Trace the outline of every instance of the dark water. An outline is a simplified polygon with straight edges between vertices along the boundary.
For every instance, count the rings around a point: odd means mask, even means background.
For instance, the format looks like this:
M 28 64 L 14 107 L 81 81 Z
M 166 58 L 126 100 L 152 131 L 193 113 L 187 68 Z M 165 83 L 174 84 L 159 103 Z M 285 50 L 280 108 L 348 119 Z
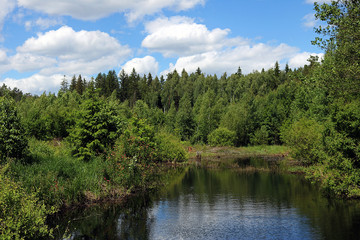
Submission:
M 360 202 L 337 201 L 324 198 L 315 186 L 311 185 L 300 176 L 281 174 L 270 172 L 262 172 L 246 171 L 235 169 L 212 170 L 200 168 L 192 168 L 175 180 L 164 193 L 156 197 L 138 197 L 130 199 L 125 206 L 96 207 L 64 213 L 58 220 L 62 223 L 55 233 L 60 236 L 67 230 L 69 239 L 360 239 Z

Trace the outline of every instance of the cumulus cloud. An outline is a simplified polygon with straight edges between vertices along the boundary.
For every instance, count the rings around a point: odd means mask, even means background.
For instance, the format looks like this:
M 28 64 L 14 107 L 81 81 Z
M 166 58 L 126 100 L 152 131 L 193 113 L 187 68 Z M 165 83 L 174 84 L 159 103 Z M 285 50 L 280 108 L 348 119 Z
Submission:
M 142 46 L 154 52 L 159 52 L 165 57 L 179 57 L 176 62 L 169 65 L 169 68 L 160 74 L 165 75 L 175 69 L 179 71 L 183 69 L 189 72 L 194 72 L 199 66 L 203 72 L 210 74 L 234 73 L 240 65 L 244 73 L 248 73 L 254 70 L 268 69 L 274 66 L 276 61 L 283 62 L 287 62 L 291 60 L 291 65 L 298 67 L 302 63 L 302 67 L 306 62 L 301 56 L 310 54 L 300 54 L 298 48 L 282 43 L 277 45 L 264 43 L 257 43 L 253 41 L 239 37 L 233 38 L 229 37 L 230 29 L 218 29 L 209 30 L 206 25 L 195 23 L 194 19 L 179 16 L 170 18 L 162 17 L 145 24 L 145 29 L 148 34 L 142 42 Z
M 46 89 L 50 89 L 54 86 L 59 83 L 58 76 L 78 74 L 87 75 L 92 75 L 104 70 L 120 66 L 131 53 L 130 47 L 121 45 L 117 40 L 106 33 L 98 31 L 75 31 L 70 27 L 64 26 L 59 29 L 40 34 L 36 37 L 31 38 L 25 41 L 23 45 L 17 48 L 17 53 L 12 56 L 7 56 L 6 51 L 0 50 L 0 74 L 10 70 L 14 70 L 21 72 L 37 71 L 36 75 L 23 79 L 16 80 L 14 79 L 5 79 L 4 83 L 12 87 L 15 86 L 25 91 L 29 89 L 33 92 L 37 85 L 38 92 Z
M 24 92 L 26 93 L 41 94 L 45 91 L 50 92 L 57 92 L 59 88 L 61 82 L 63 78 L 63 75 L 59 74 L 48 76 L 41 75 L 37 74 L 27 78 L 19 79 L 7 78 L 2 82 L 5 84 L 9 87 L 14 88 L 16 87 L 20 89 Z
M 125 14 L 130 22 L 139 19 L 146 15 L 150 15 L 159 12 L 163 9 L 166 8 L 178 11 L 186 10 L 192 8 L 197 5 L 203 5 L 206 0 L 116 0 L 118 1 L 110 0 L 105 0 L 101 1 L 95 0 L 79 0 L 75 1 L 71 0 L 64 0 L 60 1 L 54 0 L 18 0 L 18 4 L 23 7 L 46 13 L 52 15 L 59 15 L 57 16 L 66 15 L 71 16 L 74 18 L 85 20 L 94 20 L 102 18 L 114 13 L 119 12 L 125 13 Z
M 7 57 L 6 51 L 5 51 L 1 49 L 0 50 L 0 64 L 5 64 L 6 63 L 8 58 Z
M 224 47 L 231 47 L 246 41 L 240 38 L 228 38 L 229 29 L 221 29 L 217 28 L 209 31 L 205 25 L 195 23 L 192 18 L 176 16 L 171 18 L 159 18 L 151 22 L 145 23 L 145 29 L 149 34 L 142 42 L 142 46 L 150 50 L 162 53 L 165 57 L 176 56 L 184 56 L 222 49 Z
M 281 44 L 275 47 L 261 43 L 258 44 L 239 46 L 233 49 L 228 49 L 221 51 L 213 51 L 185 57 L 180 57 L 175 64 L 171 64 L 168 70 L 162 72 L 163 75 L 175 69 L 179 70 L 184 69 L 189 72 L 194 72 L 199 67 L 204 72 L 210 74 L 234 73 L 240 65 L 244 73 L 248 73 L 254 70 L 259 70 L 263 68 L 267 69 L 273 67 L 274 63 L 283 59 L 291 57 L 297 53 L 298 49 L 285 44 Z
M 150 56 L 146 56 L 142 58 L 135 58 L 125 63 L 122 68 L 125 72 L 129 74 L 131 73 L 133 68 L 135 68 L 136 72 L 142 75 L 145 74 L 151 73 L 152 75 L 156 75 L 158 71 L 158 63 L 154 57 Z
M 52 66 L 57 63 L 56 59 L 51 58 L 44 56 L 35 55 L 28 53 L 19 53 L 9 58 L 11 68 L 20 72 L 22 72 L 33 71 Z
M 318 56 L 320 60 L 321 59 L 325 56 L 324 55 L 323 53 L 316 53 L 302 52 L 304 53 L 299 53 L 294 56 L 290 58 L 288 64 L 290 68 L 297 68 L 302 67 L 306 64 L 308 64 L 308 61 L 307 61 L 310 57 L 311 56 Z
M 98 31 L 82 31 L 76 32 L 70 27 L 64 26 L 56 30 L 50 31 L 44 34 L 40 34 L 35 38 L 31 38 L 25 41 L 23 45 L 17 48 L 17 51 L 23 53 L 28 53 L 40 55 L 57 58 L 61 60 L 67 60 L 82 59 L 87 61 L 97 59 L 105 55 L 117 55 L 120 57 L 129 54 L 129 49 L 125 46 L 121 46 L 117 40 L 106 33 Z

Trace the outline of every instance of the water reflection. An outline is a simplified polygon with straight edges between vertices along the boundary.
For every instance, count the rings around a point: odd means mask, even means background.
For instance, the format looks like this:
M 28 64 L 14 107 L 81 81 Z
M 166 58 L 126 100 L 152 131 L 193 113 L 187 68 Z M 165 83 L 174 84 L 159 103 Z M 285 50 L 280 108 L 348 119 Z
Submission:
M 213 170 L 198 168 L 189 170 L 182 179 L 174 184 L 162 195 L 154 198 L 144 197 L 133 198 L 127 202 L 126 206 L 119 206 L 99 207 L 63 214 L 59 220 L 63 223 L 58 230 L 59 240 L 66 227 L 71 234 L 70 239 L 360 239 L 360 208 L 357 202 L 332 201 L 322 197 L 315 187 L 311 185 L 301 177 L 270 172 L 245 172 L 228 169 L 222 170 Z

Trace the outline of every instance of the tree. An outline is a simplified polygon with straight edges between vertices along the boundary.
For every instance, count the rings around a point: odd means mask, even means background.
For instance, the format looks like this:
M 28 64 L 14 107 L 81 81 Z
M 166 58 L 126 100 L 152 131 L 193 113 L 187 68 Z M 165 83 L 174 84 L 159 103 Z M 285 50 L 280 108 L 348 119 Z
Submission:
M 94 155 L 103 153 L 106 148 L 113 145 L 117 136 L 118 126 L 113 111 L 106 106 L 104 102 L 100 100 L 95 91 L 90 89 L 86 93 L 86 98 L 81 105 L 80 109 L 77 114 L 76 124 L 74 128 L 70 130 L 69 140 L 73 147 L 73 154 L 81 160 L 88 161 Z
M 85 79 L 83 80 L 81 76 L 81 73 L 78 77 L 77 82 L 76 80 L 75 90 L 81 95 L 82 95 L 85 89 Z
M 136 71 L 134 67 L 129 77 L 128 78 L 129 82 L 128 89 L 127 93 L 130 106 L 131 107 L 133 107 L 138 99 L 141 99 L 139 88 L 139 84 L 140 78 L 139 73 L 138 75 Z
M 129 94 L 130 86 L 129 77 L 127 73 L 122 69 L 119 75 L 120 91 L 120 99 L 122 102 L 128 99 L 129 99 Z
M 191 103 L 189 95 L 186 93 L 181 99 L 179 109 L 176 116 L 176 125 L 179 130 L 182 140 L 190 140 L 190 139 L 194 132 L 195 123 L 192 111 Z
M 72 77 L 69 89 L 70 91 L 74 91 L 76 88 L 76 77 L 74 74 L 73 77 Z
M 314 31 L 323 37 L 316 37 L 312 43 L 326 50 L 327 53 L 324 61 L 326 73 L 325 71 L 322 75 L 326 75 L 322 81 L 322 82 L 328 89 L 331 95 L 346 97 L 346 98 L 357 97 L 360 90 L 360 4 L 360 0 L 337 0 L 339 1 L 334 1 L 330 4 L 323 4 L 321 5 L 315 2 L 316 18 L 327 23 L 327 26 L 321 25 Z
M 26 156 L 28 144 L 25 134 L 24 128 L 22 126 L 19 118 L 17 114 L 17 109 L 15 108 L 15 104 L 13 100 L 9 98 L 5 97 L 0 97 L 0 163 L 3 163 L 8 158 L 12 158 L 21 159 Z
M 244 76 L 242 74 L 242 70 L 240 66 L 239 66 L 236 74 L 240 77 Z
M 286 63 L 285 68 L 285 72 L 286 74 L 290 72 L 291 69 L 290 68 L 288 64 L 289 63 Z
M 198 98 L 195 104 L 194 109 L 194 113 L 196 125 L 195 128 L 195 133 L 193 137 L 193 142 L 200 142 L 207 143 L 207 136 L 214 130 L 218 127 L 222 113 L 224 109 L 224 103 L 223 99 L 216 99 L 216 96 L 213 90 L 210 90 L 202 96 Z
M 100 95 L 105 95 L 106 91 L 106 74 L 104 73 L 99 73 L 95 79 L 95 88 L 99 90 Z
M 247 145 L 249 138 L 248 136 L 250 124 L 249 121 L 249 112 L 246 105 L 242 103 L 239 103 L 235 104 L 231 104 L 227 109 L 225 113 L 222 117 L 221 119 L 220 126 L 236 133 L 236 136 L 235 143 L 237 146 L 242 145 Z
M 64 75 L 63 79 L 62 79 L 60 91 L 65 92 L 67 92 L 69 89 L 68 82 L 65 75 Z
M 280 67 L 278 61 L 276 61 L 274 69 L 274 73 L 275 77 L 279 78 L 280 76 L 281 70 L 280 72 Z
M 111 70 L 113 71 L 109 71 L 106 77 L 105 82 L 105 89 L 104 93 L 105 97 L 109 97 L 114 91 L 118 92 L 119 90 L 119 83 L 118 78 L 116 74 L 115 70 Z

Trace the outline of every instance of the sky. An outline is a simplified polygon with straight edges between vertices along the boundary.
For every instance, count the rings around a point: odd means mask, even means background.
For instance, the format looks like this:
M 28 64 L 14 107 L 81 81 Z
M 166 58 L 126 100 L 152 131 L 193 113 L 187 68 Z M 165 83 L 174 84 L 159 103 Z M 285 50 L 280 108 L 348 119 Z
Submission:
M 134 67 L 139 74 L 165 75 L 175 69 L 180 72 L 184 69 L 189 73 L 193 72 L 199 67 L 206 74 L 233 74 L 240 67 L 245 74 L 258 70 L 272 68 L 277 60 L 283 68 L 287 62 L 292 69 L 305 65 L 310 55 L 322 56 L 322 50 L 310 43 L 316 37 L 313 28 L 321 23 L 314 19 L 313 0 L 144 0 L 0 0 L 0 86 L 4 83 L 11 88 L 16 87 L 27 93 L 40 94 L 44 92 L 57 92 L 64 76 L 69 82 L 73 75 L 81 75 L 88 80 L 100 72 L 105 73 L 112 69 L 118 73 L 123 69 L 129 74 Z M 318 0 L 318 2 L 331 2 L 327 0 Z

